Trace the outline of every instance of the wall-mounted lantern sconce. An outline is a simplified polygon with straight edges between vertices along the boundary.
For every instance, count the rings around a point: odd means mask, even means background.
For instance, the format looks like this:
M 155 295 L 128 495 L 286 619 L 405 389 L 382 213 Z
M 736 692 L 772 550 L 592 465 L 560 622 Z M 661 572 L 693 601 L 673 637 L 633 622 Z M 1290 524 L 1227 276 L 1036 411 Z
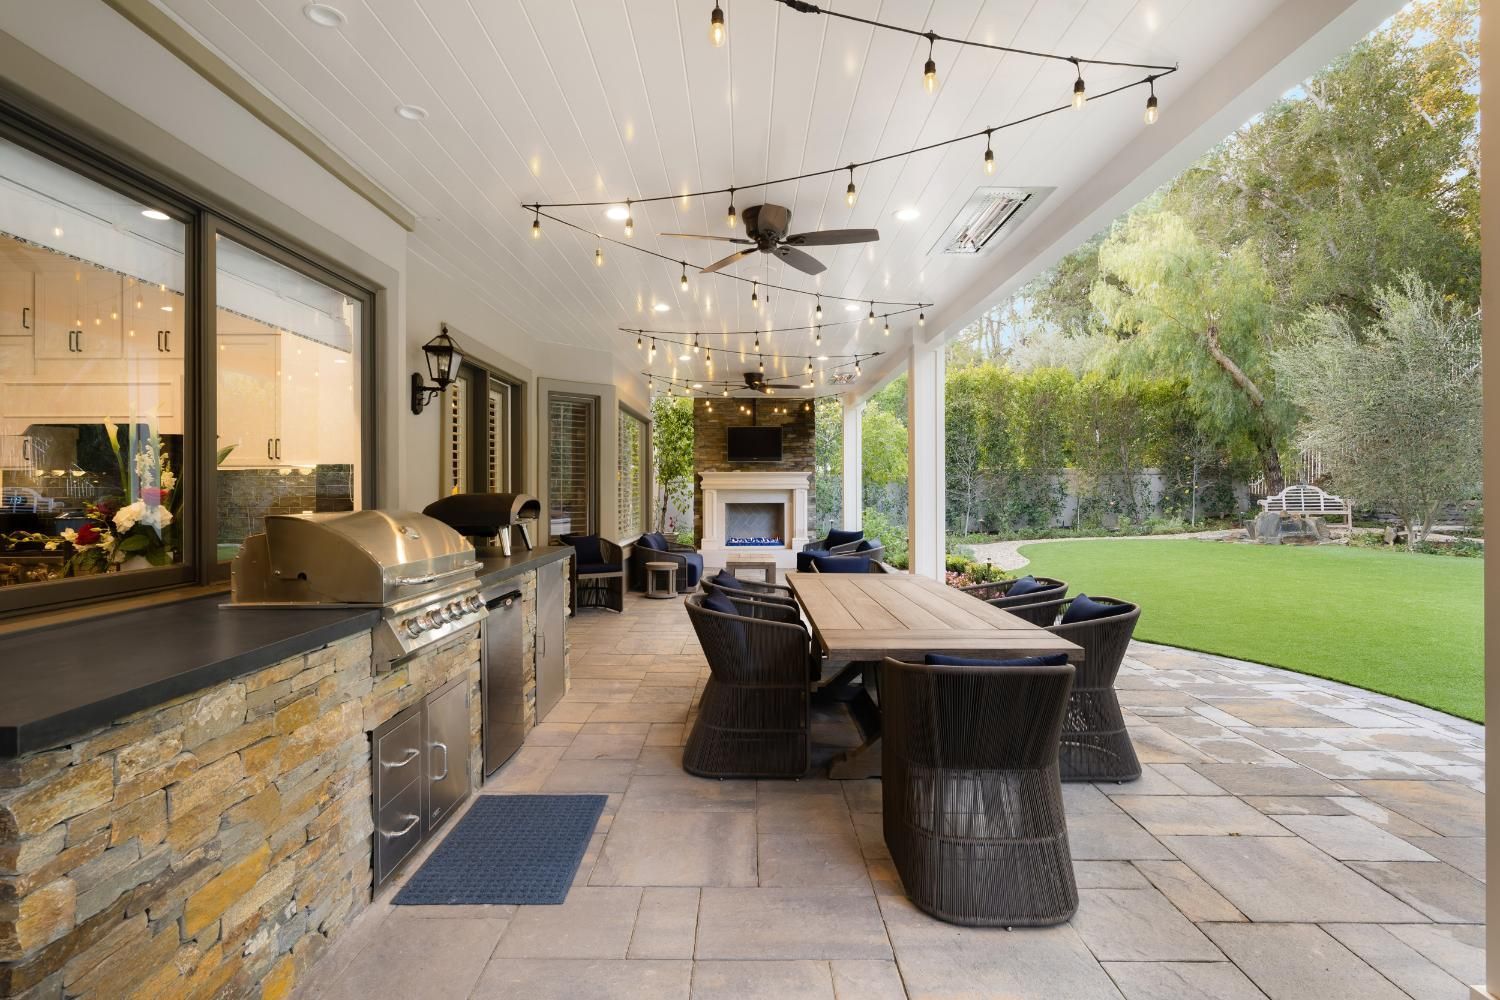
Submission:
M 456 381 L 462 358 L 448 334 L 447 327 L 443 323 L 440 334 L 423 346 L 428 372 L 433 384 L 426 384 L 420 371 L 412 374 L 412 390 L 411 409 L 414 414 L 420 414 L 427 403 Z

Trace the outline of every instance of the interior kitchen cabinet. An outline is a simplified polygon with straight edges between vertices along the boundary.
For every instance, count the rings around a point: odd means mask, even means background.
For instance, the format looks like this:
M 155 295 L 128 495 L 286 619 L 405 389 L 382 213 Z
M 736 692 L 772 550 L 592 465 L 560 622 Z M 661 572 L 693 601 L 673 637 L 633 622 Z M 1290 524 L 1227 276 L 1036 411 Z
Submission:
M 34 276 L 37 317 L 34 339 L 36 358 L 61 360 L 110 359 L 122 357 L 121 295 L 122 283 L 118 273 L 97 267 L 79 265 L 61 270 L 40 271 Z
M 157 284 L 126 278 L 124 284 L 123 307 L 124 322 L 123 349 L 126 357 L 159 360 L 182 357 L 184 349 L 185 298 L 182 294 Z
M 275 333 L 225 333 L 221 326 L 217 357 L 217 425 L 219 450 L 233 447 L 220 463 L 221 468 L 261 468 L 276 466 L 276 438 L 279 434 L 280 370 L 281 357 L 280 336 Z M 227 317 L 221 310 L 221 325 Z
M 0 338 L 23 337 L 29 339 L 33 336 L 36 316 L 34 284 L 34 277 L 31 272 L 22 270 L 0 270 Z

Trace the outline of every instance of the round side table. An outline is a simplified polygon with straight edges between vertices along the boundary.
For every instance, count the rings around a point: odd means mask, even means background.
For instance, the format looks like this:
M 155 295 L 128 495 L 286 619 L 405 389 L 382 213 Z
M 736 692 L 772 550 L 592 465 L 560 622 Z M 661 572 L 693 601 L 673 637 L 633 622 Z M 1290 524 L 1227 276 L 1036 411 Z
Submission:
M 647 586 L 646 597 L 654 599 L 670 599 L 676 596 L 676 582 L 677 564 L 673 562 L 659 561 L 651 561 L 646 563 Z M 665 575 L 666 582 L 664 588 L 659 586 L 661 575 Z

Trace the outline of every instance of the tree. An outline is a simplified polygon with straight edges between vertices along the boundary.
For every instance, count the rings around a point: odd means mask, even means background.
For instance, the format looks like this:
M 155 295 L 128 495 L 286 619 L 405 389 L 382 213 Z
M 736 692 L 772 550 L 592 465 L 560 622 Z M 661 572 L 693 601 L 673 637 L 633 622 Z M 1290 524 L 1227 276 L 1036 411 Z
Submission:
M 821 396 L 815 400 L 814 474 L 813 483 L 813 518 L 815 526 L 819 531 L 829 526 L 838 527 L 843 523 L 842 504 L 843 408 L 838 396 Z
M 659 396 L 652 399 L 652 441 L 658 502 L 657 531 L 665 531 L 667 527 L 667 513 L 669 504 L 681 512 L 690 508 L 694 487 L 693 430 L 693 404 L 691 400 Z
M 1276 352 L 1274 361 L 1282 383 L 1305 413 L 1302 441 L 1325 456 L 1336 489 L 1364 505 L 1389 506 L 1404 524 L 1409 549 L 1424 540 L 1442 506 L 1475 494 L 1481 479 L 1481 387 L 1480 328 L 1478 312 L 1465 303 L 1446 300 L 1414 274 L 1407 274 L 1394 286 L 1378 289 L 1373 297 L 1377 317 L 1360 330 L 1346 310 L 1314 309 L 1300 329 L 1300 336 Z
M 1120 358 L 1127 368 L 1185 379 L 1201 417 L 1226 441 L 1252 449 L 1262 465 L 1270 493 L 1284 488 L 1279 445 L 1290 427 L 1292 414 L 1276 393 L 1269 358 L 1273 331 L 1268 278 L 1252 246 L 1246 244 L 1227 250 L 1205 244 L 1181 217 L 1167 210 L 1132 215 L 1117 226 L 1098 251 L 1100 276 L 1093 285 L 1090 299 L 1105 321 L 1127 338 Z

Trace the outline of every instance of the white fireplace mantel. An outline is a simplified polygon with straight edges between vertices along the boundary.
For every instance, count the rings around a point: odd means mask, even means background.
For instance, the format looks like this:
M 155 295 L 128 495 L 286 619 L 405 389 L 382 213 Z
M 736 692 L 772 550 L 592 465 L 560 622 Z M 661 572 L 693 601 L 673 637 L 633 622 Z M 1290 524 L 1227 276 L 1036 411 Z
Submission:
M 707 566 L 723 566 L 730 556 L 760 555 L 773 558 L 780 569 L 795 568 L 795 556 L 807 542 L 809 473 L 774 471 L 699 472 L 699 486 L 702 492 L 703 525 L 700 548 Z M 785 509 L 781 546 L 727 546 L 725 536 L 725 505 L 736 503 L 781 503 Z

